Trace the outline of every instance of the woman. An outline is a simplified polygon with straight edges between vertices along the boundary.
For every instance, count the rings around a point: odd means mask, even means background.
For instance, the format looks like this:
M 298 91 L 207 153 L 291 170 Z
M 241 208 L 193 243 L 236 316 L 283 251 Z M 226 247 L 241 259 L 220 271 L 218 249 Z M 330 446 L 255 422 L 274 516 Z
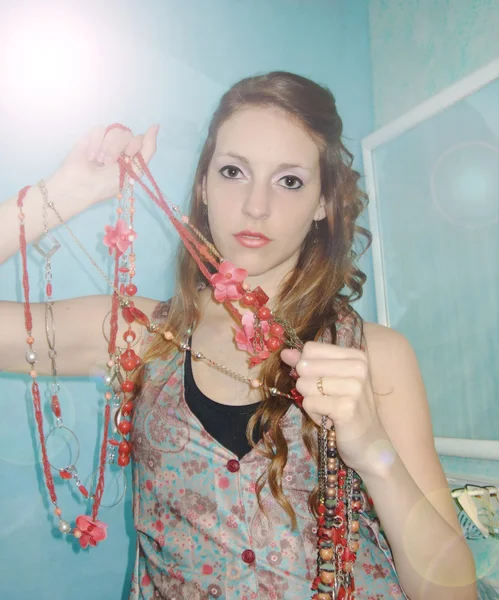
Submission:
M 159 336 L 147 335 L 140 350 L 146 365 L 136 377 L 141 386 L 134 414 L 134 516 L 139 539 L 131 598 L 269 598 L 308 599 L 316 561 L 316 521 L 306 506 L 317 480 L 315 427 L 324 415 L 335 424 L 337 449 L 344 463 L 360 475 L 380 521 L 368 517 L 366 503 L 361 518 L 360 545 L 354 570 L 358 598 L 391 598 L 471 600 L 476 597 L 473 559 L 461 531 L 434 445 L 427 401 L 414 353 L 402 335 L 380 325 L 361 322 L 349 303 L 361 295 L 365 276 L 355 265 L 354 235 L 368 233 L 354 224 L 364 204 L 350 156 L 341 141 L 342 125 L 330 92 L 307 79 L 288 73 L 277 72 L 240 81 L 224 95 L 211 123 L 194 182 L 189 221 L 206 234 L 227 261 L 247 271 L 249 288 L 262 287 L 275 314 L 289 321 L 305 344 L 302 352 L 287 349 L 248 370 L 247 357 L 234 343 L 234 320 L 213 295 L 194 262 L 183 248 L 179 252 L 177 294 L 168 304 L 137 297 L 136 306 L 155 319 L 161 329 L 186 340 L 193 354 Z M 117 192 L 117 157 L 140 152 L 148 161 L 155 151 L 156 127 L 133 139 L 128 132 L 95 130 L 74 149 L 58 172 L 47 183 L 49 196 L 65 219 Z M 56 302 L 60 374 L 83 375 L 106 353 L 100 330 L 109 299 L 93 297 Z M 1 303 L 2 323 L 6 324 L 0 347 L 1 369 L 24 371 L 23 308 L 17 303 Z M 289 369 L 295 368 L 297 390 L 304 396 L 302 409 L 225 374 L 228 370 L 288 391 L 295 385 Z M 16 210 L 14 198 L 0 206 L 3 259 L 17 250 Z M 28 242 L 35 238 L 41 198 L 32 188 L 25 199 Z M 43 306 L 34 306 L 35 338 L 42 338 Z M 204 355 L 224 366 L 225 373 L 196 358 Z M 39 356 L 38 373 L 50 372 L 48 362 Z

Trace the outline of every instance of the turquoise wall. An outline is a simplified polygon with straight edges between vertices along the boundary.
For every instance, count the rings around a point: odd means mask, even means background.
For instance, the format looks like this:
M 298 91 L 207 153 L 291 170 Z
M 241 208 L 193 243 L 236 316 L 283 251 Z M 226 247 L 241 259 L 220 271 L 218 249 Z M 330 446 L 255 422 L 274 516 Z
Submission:
M 372 131 L 373 122 L 367 5 L 361 0 L 316 0 L 307 4 L 291 0 L 195 0 L 170 0 L 58 2 L 30 2 L 0 3 L 0 54 L 8 53 L 10 60 L 1 65 L 2 93 L 0 97 L 0 199 L 54 171 L 72 143 L 95 124 L 121 121 L 138 132 L 152 123 L 161 123 L 159 149 L 151 167 L 162 189 L 177 203 L 184 203 L 208 119 L 222 93 L 238 78 L 279 68 L 296 72 L 328 85 L 336 96 L 348 144 L 360 169 L 360 140 Z M 93 551 L 83 551 L 53 531 L 43 482 L 26 378 L 4 374 L 0 376 L 0 408 L 3 420 L 0 441 L 0 598 L 7 600 L 86 598 L 107 600 L 126 597 L 133 557 L 134 538 L 129 489 L 124 503 L 101 512 L 100 518 L 109 524 L 109 538 Z M 163 299 L 172 291 L 172 254 L 176 239 L 158 211 L 143 200 L 137 212 L 137 284 L 141 295 Z M 82 455 L 78 464 L 80 473 L 90 473 L 97 450 L 102 395 L 101 373 L 96 371 L 81 379 L 65 379 L 62 383 L 61 400 L 67 426 L 75 428 L 82 444 Z M 63 231 L 55 231 L 64 247 L 53 259 L 55 299 L 107 292 L 105 286 Z M 100 233 L 113 216 L 113 203 L 92 208 L 71 221 L 70 225 L 96 259 L 110 271 Z M 21 300 L 19 256 L 0 267 L 0 300 Z M 63 484 L 56 485 L 67 518 L 83 513 L 85 506 Z M 29 265 L 34 300 L 41 300 L 41 262 L 31 251 Z M 375 314 L 371 283 L 358 310 L 371 321 Z M 20 68 L 12 69 L 24 57 L 34 70 L 27 79 Z M 46 59 L 42 58 L 54 44 L 59 47 Z M 362 266 L 371 275 L 369 260 Z M 34 49 L 28 60 L 22 53 Z
M 495 0 L 368 0 L 371 43 L 371 62 L 373 85 L 373 105 L 376 130 L 382 127 L 447 87 L 499 57 L 499 2 Z M 466 482 L 497 484 L 499 480 L 499 462 L 448 457 L 440 457 L 445 471 L 454 474 Z M 480 316 L 480 304 L 493 306 L 497 299 L 487 286 L 479 303 L 463 294 L 459 295 L 459 308 L 467 326 L 456 331 L 459 325 L 454 321 L 449 329 L 471 351 L 476 340 L 473 336 L 476 326 L 475 315 Z M 475 556 L 478 575 L 485 578 L 499 590 L 499 544 L 490 538 L 469 542 Z M 456 414 L 456 406 L 451 397 L 446 400 L 447 413 L 459 423 L 464 420 L 478 423 L 473 437 L 497 439 L 497 430 L 488 426 L 486 415 L 492 413 L 492 403 L 497 402 L 497 397 L 492 395 L 488 398 L 490 409 L 485 410 L 472 400 L 465 411 Z M 392 168 L 394 175 L 392 182 L 398 178 L 404 182 L 400 187 L 401 192 L 411 180 L 400 161 L 398 165 L 386 164 L 386 174 Z M 457 137 L 467 131 L 474 118 L 469 117 L 464 121 L 448 122 L 449 130 L 454 129 Z M 483 364 L 496 358 L 489 344 L 482 344 L 477 350 L 475 362 L 480 351 L 487 357 Z M 427 161 L 443 141 L 439 138 L 428 144 Z M 492 318 L 489 324 L 489 334 L 491 341 L 497 339 L 496 319 Z M 497 123 L 498 106 L 493 99 L 488 108 Z M 414 274 L 410 269 L 406 272 L 408 289 L 414 284 Z M 398 216 L 406 224 L 411 218 L 401 207 Z M 487 374 L 491 381 L 495 381 L 496 372 L 493 368 Z M 412 187 L 403 197 L 417 195 Z M 419 303 L 422 310 L 428 310 L 428 304 L 424 301 Z M 444 413 L 440 404 L 437 411 L 432 411 L 435 425 L 435 412 Z M 496 591 L 483 598 L 497 598 Z M 463 281 L 472 274 L 462 272 Z M 497 251 L 495 255 L 495 272 L 497 272 Z M 428 230 L 434 225 L 433 221 L 427 224 Z M 429 357 L 422 356 L 422 364 Z M 421 180 L 413 186 L 419 188 Z M 497 146 L 497 138 L 491 142 Z M 430 265 L 435 269 L 435 260 Z
M 499 2 L 495 0 L 368 0 L 371 43 L 371 58 L 373 85 L 373 102 L 376 128 L 384 125 L 468 74 L 481 67 L 499 56 Z

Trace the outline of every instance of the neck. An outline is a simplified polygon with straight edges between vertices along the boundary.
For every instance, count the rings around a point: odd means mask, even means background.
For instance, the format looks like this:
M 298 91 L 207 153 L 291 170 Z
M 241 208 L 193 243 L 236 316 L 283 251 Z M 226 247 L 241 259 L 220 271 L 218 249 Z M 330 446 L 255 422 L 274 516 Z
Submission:
M 288 263 L 284 263 L 264 273 L 253 276 L 248 276 L 245 281 L 250 287 L 250 289 L 261 288 L 269 298 L 267 306 L 272 309 L 275 305 L 280 285 L 290 269 Z M 223 304 L 216 301 L 214 297 L 212 288 L 208 285 L 200 294 L 200 303 L 201 313 L 205 318 L 207 317 L 219 320 L 228 320 L 232 321 L 232 317 Z M 242 312 L 250 309 L 236 303 L 236 307 Z

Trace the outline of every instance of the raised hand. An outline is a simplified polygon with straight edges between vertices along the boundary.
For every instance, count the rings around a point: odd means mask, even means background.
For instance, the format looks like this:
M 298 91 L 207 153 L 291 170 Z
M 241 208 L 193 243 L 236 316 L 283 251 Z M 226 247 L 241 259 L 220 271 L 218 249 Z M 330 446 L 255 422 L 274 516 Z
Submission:
M 339 346 L 308 341 L 304 346 L 302 354 L 296 350 L 282 350 L 281 357 L 286 364 L 295 368 L 299 376 L 296 385 L 297 390 L 304 396 L 303 409 L 316 424 L 320 424 L 322 417 L 326 416 L 335 424 L 337 449 L 345 464 L 359 472 L 369 471 L 374 458 L 380 456 L 379 442 L 387 437 L 377 411 L 370 378 L 368 359 L 363 351 Z
M 146 133 L 134 136 L 131 132 L 116 128 L 112 128 L 106 133 L 106 127 L 96 127 L 80 140 L 70 152 L 61 166 L 51 179 L 56 181 L 59 188 L 66 190 L 75 189 L 74 196 L 69 193 L 68 202 L 73 197 L 79 202 L 83 202 L 82 209 L 98 202 L 115 196 L 119 190 L 119 169 L 117 161 L 120 155 L 125 155 L 133 159 L 140 151 L 146 163 L 150 161 L 156 150 L 157 144 L 157 135 L 159 126 L 155 125 L 149 128 Z

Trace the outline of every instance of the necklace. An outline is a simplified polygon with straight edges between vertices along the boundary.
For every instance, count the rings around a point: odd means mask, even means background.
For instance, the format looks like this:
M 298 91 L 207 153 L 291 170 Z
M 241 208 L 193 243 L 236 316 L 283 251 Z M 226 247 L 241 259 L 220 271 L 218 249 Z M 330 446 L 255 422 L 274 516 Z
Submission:
M 181 214 L 178 220 L 173 213 L 181 213 L 175 204 L 170 209 L 140 153 L 133 163 L 151 182 L 156 194 L 145 185 L 141 179 L 137 180 L 149 196 L 167 215 L 203 274 L 213 287 L 216 300 L 222 303 L 243 327 L 236 334 L 237 346 L 250 352 L 250 365 L 254 366 L 266 360 L 271 352 L 279 350 L 285 344 L 301 350 L 302 344 L 293 329 L 285 320 L 277 318 L 266 305 L 268 298 L 261 288 L 250 289 L 244 281 L 247 271 L 236 268 L 221 257 L 212 244 Z M 319 447 L 318 558 L 318 574 L 312 585 L 315 600 L 349 600 L 355 597 L 353 568 L 358 548 L 358 514 L 361 505 L 360 480 L 355 472 L 344 465 L 337 454 L 334 427 L 327 430 L 327 419 L 323 416 L 319 432 Z M 75 241 L 113 290 L 113 308 L 121 306 L 123 316 L 128 323 L 136 322 L 174 344 L 182 351 L 192 350 L 188 342 L 176 340 L 170 331 L 161 332 L 122 292 L 128 292 L 131 297 L 136 293 L 136 285 L 118 280 L 119 266 L 116 258 L 115 281 L 111 282 L 70 230 L 51 202 L 46 202 Z M 268 386 L 258 380 L 243 376 L 198 352 L 193 355 L 223 373 L 255 388 L 261 388 L 272 396 L 282 396 L 294 401 L 300 406 L 303 399 L 295 388 L 288 394 Z M 119 364 L 127 373 L 133 371 L 141 361 L 129 345 L 124 353 L 117 352 Z M 131 163 L 121 156 L 118 161 L 120 168 L 120 190 L 126 174 L 133 180 L 136 176 Z M 124 419 L 116 422 L 119 432 L 124 436 L 130 432 L 131 423 Z M 127 416 L 133 408 L 133 402 L 129 399 L 118 411 L 117 416 Z M 252 310 L 242 315 L 232 304 L 239 300 Z M 133 382 L 127 379 L 120 384 L 124 393 L 133 393 Z M 122 234 L 117 226 L 112 232 L 117 245 Z M 31 316 L 26 316 L 26 328 L 31 339 Z M 116 338 L 117 320 L 111 328 L 111 338 Z M 129 445 L 127 452 L 119 452 L 127 457 L 122 462 L 128 464 L 130 453 Z M 127 344 L 131 344 L 135 334 L 125 334 Z M 211 274 L 203 262 L 209 263 L 216 272 Z M 135 272 L 122 264 L 123 273 Z M 29 311 L 29 299 L 25 304 L 25 316 Z M 111 358 L 107 366 L 114 369 L 115 365 Z M 24 233 L 24 221 L 20 214 L 21 229 Z M 107 129 L 117 127 L 125 129 L 122 125 L 116 124 Z M 24 237 L 23 265 L 25 261 L 25 241 Z M 19 195 L 21 210 L 23 191 Z M 118 444 L 128 443 L 124 440 Z

